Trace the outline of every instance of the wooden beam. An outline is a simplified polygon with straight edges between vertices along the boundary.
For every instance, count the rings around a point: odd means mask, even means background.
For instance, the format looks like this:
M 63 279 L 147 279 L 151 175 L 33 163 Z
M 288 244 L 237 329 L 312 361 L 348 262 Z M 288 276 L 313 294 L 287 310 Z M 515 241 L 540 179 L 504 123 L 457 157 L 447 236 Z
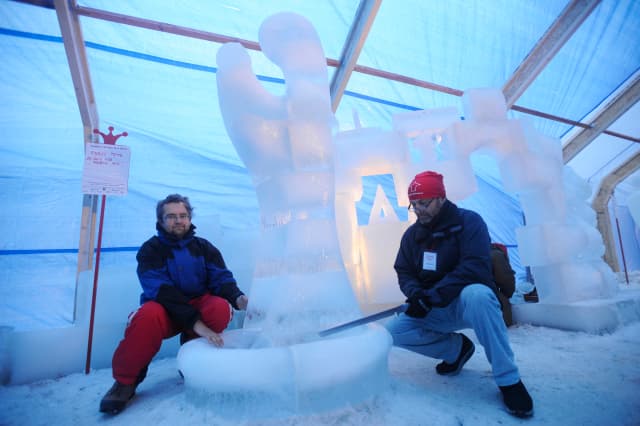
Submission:
M 261 51 L 259 43 L 252 41 L 224 35 L 190 28 L 131 16 L 83 6 L 74 6 L 75 12 L 79 15 L 88 17 L 147 29 L 157 31 L 198 39 L 220 43 L 236 42 L 251 50 Z
M 76 0 L 54 0 L 55 7 L 62 35 L 64 45 L 84 131 L 83 144 L 94 141 L 93 129 L 99 127 L 99 119 L 87 61 L 83 35 L 77 15 L 72 11 Z M 79 249 L 78 256 L 78 274 L 83 271 L 93 269 L 94 238 L 96 221 L 97 202 L 98 197 L 94 195 L 83 195 Z
M 507 107 L 512 107 L 515 103 L 569 39 L 597 6 L 601 0 L 572 0 L 543 35 L 503 87 Z
M 98 126 L 98 118 L 86 54 L 83 35 L 77 16 L 73 12 L 68 1 L 62 0 L 54 0 L 59 23 L 73 83 L 83 125 Z M 88 142 L 90 138 L 85 137 L 85 141 Z M 93 128 L 87 133 L 91 135 Z
M 395 73 L 360 65 L 355 65 L 354 71 L 373 76 L 385 79 L 399 82 L 410 85 L 440 92 L 455 96 L 461 97 L 465 93 L 461 90 L 441 85 Z
M 361 51 L 378 11 L 382 0 L 361 0 L 353 22 L 348 34 L 337 68 L 334 73 L 330 85 L 330 93 L 333 112 L 337 110 L 347 84 L 356 64 Z
M 602 110 L 593 120 L 589 127 L 583 129 L 567 142 L 563 148 L 563 159 L 566 164 L 571 160 L 597 137 L 602 133 L 611 134 L 615 132 L 606 131 L 605 129 L 615 122 L 619 118 L 630 108 L 640 100 L 640 73 L 637 73 L 631 80 Z M 638 142 L 638 138 L 632 138 L 633 142 Z
M 640 152 L 638 152 L 617 168 L 603 179 L 593 200 L 592 205 L 596 213 L 597 221 L 597 226 L 603 237 L 605 248 L 604 261 L 616 272 L 620 271 L 616 248 L 615 247 L 616 241 L 612 230 L 608 204 L 615 188 L 618 184 L 640 168 Z
M 75 12 L 79 15 L 153 30 L 220 43 L 237 42 L 249 50 L 261 51 L 259 43 L 252 41 L 170 24 L 81 6 L 73 5 Z M 353 71 L 414 86 L 436 91 L 456 96 L 462 96 L 462 90 L 449 87 L 406 76 L 356 64 L 353 68 Z M 580 127 L 588 128 L 588 125 L 572 120 L 528 108 L 513 105 L 511 109 L 546 119 Z M 627 135 L 605 131 L 603 133 L 640 143 L 639 138 L 634 138 Z M 326 58 L 327 65 L 333 67 L 339 67 L 341 62 L 332 58 Z

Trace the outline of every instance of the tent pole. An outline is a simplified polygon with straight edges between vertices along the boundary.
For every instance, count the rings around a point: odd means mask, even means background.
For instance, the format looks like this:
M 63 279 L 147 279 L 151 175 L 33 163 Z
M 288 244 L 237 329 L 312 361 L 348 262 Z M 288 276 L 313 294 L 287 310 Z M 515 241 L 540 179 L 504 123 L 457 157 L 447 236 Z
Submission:
M 97 294 L 97 289 L 99 270 L 102 236 L 106 200 L 106 196 L 102 194 L 101 201 L 101 205 L 99 225 L 94 273 L 93 287 L 91 307 L 88 339 L 87 354 L 85 369 L 85 374 L 89 374 L 90 370 L 91 357 L 95 309 Z
M 77 5 L 75 0 L 53 0 L 62 36 L 69 67 L 83 128 L 83 147 L 94 141 L 93 129 L 99 127 L 99 120 L 96 102 L 92 87 L 91 78 L 84 42 L 82 30 L 78 17 L 74 10 Z M 73 315 L 73 322 L 76 323 L 80 317 L 79 311 L 83 304 L 84 300 L 79 300 L 80 289 L 85 271 L 90 271 L 93 259 L 97 204 L 98 199 L 97 195 L 84 194 L 82 201 L 82 211 L 75 288 Z
M 622 260 L 624 272 L 625 272 L 625 277 L 627 285 L 629 285 L 629 280 L 628 273 L 625 256 L 623 243 L 622 241 L 621 234 L 618 217 L 617 214 L 617 210 L 615 201 L 614 197 L 613 207 L 616 226 L 618 235 L 618 239 L 621 253 Z

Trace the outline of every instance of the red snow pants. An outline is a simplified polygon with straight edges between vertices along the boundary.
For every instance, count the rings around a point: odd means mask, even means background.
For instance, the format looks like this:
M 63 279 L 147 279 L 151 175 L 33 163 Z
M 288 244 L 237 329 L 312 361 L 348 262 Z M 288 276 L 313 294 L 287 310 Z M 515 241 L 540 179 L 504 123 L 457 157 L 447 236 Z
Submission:
M 185 330 L 171 320 L 167 312 L 162 305 L 154 301 L 148 301 L 129 315 L 129 319 L 124 336 L 113 355 L 112 364 L 113 377 L 120 383 L 126 385 L 134 384 L 143 378 L 146 373 L 146 368 L 160 349 L 163 340 L 184 332 L 190 337 L 198 336 L 191 330 Z M 215 332 L 220 333 L 227 327 L 232 317 L 233 312 L 230 305 L 225 299 L 208 294 L 192 299 L 189 303 L 200 312 L 202 322 Z

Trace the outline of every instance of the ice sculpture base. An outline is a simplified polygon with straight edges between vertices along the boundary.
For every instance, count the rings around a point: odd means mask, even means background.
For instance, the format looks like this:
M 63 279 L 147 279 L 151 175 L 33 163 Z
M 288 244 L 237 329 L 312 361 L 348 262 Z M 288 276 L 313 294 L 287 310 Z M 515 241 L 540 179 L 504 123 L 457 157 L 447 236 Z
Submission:
M 200 406 L 209 407 L 218 415 L 237 418 L 263 418 L 323 411 L 361 402 L 383 390 L 388 385 L 388 356 L 392 343 L 392 338 L 384 327 L 377 324 L 371 324 L 326 338 L 287 346 L 273 346 L 263 338 L 258 330 L 245 329 L 231 330 L 224 333 L 225 348 L 217 348 L 202 339 L 193 340 L 181 346 L 177 358 L 177 365 L 184 378 L 188 400 Z
M 597 299 L 577 302 L 552 304 L 543 302 L 537 303 L 525 303 L 512 305 L 513 317 L 516 323 L 544 326 L 567 330 L 598 334 L 606 332 L 611 332 L 624 325 L 640 320 L 640 290 L 634 289 L 621 289 L 615 297 L 606 299 Z

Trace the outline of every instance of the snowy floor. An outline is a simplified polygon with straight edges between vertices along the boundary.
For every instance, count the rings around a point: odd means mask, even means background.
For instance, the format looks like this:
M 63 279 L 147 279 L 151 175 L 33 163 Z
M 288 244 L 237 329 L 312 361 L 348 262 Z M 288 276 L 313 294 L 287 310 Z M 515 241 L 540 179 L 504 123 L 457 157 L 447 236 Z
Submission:
M 224 418 L 217 414 L 215 406 L 205 407 L 197 406 L 188 401 L 185 386 L 177 373 L 175 359 L 163 359 L 153 363 L 146 381 L 138 387 L 138 393 L 127 409 L 115 417 L 101 414 L 97 411 L 100 399 L 112 384 L 111 371 L 107 369 L 92 371 L 89 375 L 77 374 L 27 385 L 0 387 L 0 425 L 124 425 L 139 424 L 159 426 L 166 425 L 323 425 L 503 425 L 518 424 L 541 425 L 640 425 L 640 323 L 636 322 L 608 335 L 594 335 L 524 325 L 510 328 L 509 334 L 524 381 L 534 398 L 535 414 L 532 419 L 523 420 L 512 417 L 502 407 L 499 391 L 492 380 L 488 363 L 480 346 L 461 374 L 456 377 L 439 377 L 434 370 L 436 361 L 399 349 L 392 349 L 389 362 L 392 383 L 384 393 L 359 405 L 312 415 L 272 419 L 256 418 Z M 471 338 L 477 343 L 475 335 L 467 330 Z

